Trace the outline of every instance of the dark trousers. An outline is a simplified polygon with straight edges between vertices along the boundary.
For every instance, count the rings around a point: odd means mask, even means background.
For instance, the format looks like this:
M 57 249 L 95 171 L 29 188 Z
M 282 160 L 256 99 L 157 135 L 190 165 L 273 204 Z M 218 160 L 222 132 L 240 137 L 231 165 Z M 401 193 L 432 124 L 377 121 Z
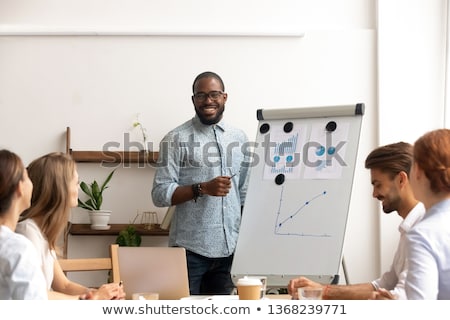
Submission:
M 223 258 L 210 258 L 199 255 L 190 251 L 186 251 L 188 270 L 190 293 L 192 295 L 230 295 L 234 287 L 234 285 L 232 281 L 230 272 L 233 259 L 233 255 Z

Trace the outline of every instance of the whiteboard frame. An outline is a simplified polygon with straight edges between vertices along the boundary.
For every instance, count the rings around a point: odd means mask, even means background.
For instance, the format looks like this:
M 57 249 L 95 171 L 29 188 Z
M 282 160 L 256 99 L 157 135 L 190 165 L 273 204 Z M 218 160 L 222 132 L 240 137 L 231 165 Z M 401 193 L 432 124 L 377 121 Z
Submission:
M 321 120 L 329 121 L 335 118 L 345 121 L 349 121 L 352 133 L 349 137 L 352 141 L 352 151 L 345 157 L 349 162 L 351 167 L 345 173 L 346 184 L 350 194 L 346 197 L 342 197 L 341 210 L 343 216 L 338 219 L 344 220 L 343 225 L 342 235 L 339 241 L 337 250 L 338 254 L 331 259 L 336 262 L 333 272 L 326 273 L 303 273 L 299 270 L 298 272 L 279 272 L 281 271 L 267 272 L 268 268 L 260 265 L 244 266 L 240 260 L 245 261 L 250 264 L 257 263 L 276 264 L 275 270 L 285 265 L 290 266 L 291 262 L 290 255 L 295 252 L 295 247 L 285 249 L 284 259 L 275 261 L 270 260 L 274 254 L 269 250 L 283 250 L 281 249 L 273 249 L 277 246 L 266 246 L 264 255 L 267 255 L 267 259 L 261 259 L 260 252 L 256 253 L 254 249 L 255 242 L 239 237 L 231 270 L 232 277 L 234 282 L 244 276 L 267 276 L 267 287 L 285 287 L 289 281 L 302 275 L 320 283 L 339 283 L 339 269 L 341 264 L 343 245 L 351 197 L 353 181 L 363 115 L 366 107 L 361 103 L 346 105 L 315 107 L 276 109 L 259 109 L 256 114 L 259 122 L 256 142 L 264 136 L 258 131 L 263 123 L 278 123 L 282 120 L 288 122 L 295 119 L 300 119 L 305 122 Z M 261 167 L 254 167 L 251 171 L 247 198 L 243 213 L 240 232 L 252 232 L 256 235 L 257 231 L 250 231 L 253 226 L 249 226 L 252 218 L 259 219 L 253 205 L 249 205 L 247 201 L 258 201 L 257 197 L 261 198 L 261 194 L 257 196 L 255 189 L 264 190 L 262 183 L 258 180 L 262 171 Z M 255 152 L 259 157 L 265 157 L 260 143 L 256 145 Z M 257 212 L 262 210 L 256 206 Z M 267 230 L 257 230 L 263 233 Z

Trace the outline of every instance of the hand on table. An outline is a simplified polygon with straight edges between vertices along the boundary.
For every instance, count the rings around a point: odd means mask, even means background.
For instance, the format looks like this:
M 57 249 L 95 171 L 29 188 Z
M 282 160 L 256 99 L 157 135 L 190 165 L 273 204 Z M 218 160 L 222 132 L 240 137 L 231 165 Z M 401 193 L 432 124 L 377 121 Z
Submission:
M 395 300 L 396 298 L 390 291 L 383 288 L 381 288 L 376 291 L 374 291 L 370 299 L 371 300 Z
M 110 284 L 105 284 L 103 285 L 99 288 L 95 290 L 91 290 L 87 293 L 85 294 L 84 299 L 89 300 L 124 300 L 126 295 L 123 289 L 123 286 L 119 283 L 108 283 Z
M 298 299 L 298 290 L 296 289 L 303 287 L 318 287 L 322 288 L 324 286 L 321 284 L 313 281 L 305 277 L 301 277 L 294 279 L 290 280 L 287 288 L 289 293 L 294 299 Z

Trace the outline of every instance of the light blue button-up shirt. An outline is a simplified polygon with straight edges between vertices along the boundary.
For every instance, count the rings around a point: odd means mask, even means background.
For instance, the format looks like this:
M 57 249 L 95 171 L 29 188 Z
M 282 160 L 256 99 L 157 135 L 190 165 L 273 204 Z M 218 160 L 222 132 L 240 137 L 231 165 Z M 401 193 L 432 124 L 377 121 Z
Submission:
M 248 138 L 242 130 L 232 127 L 221 121 L 214 125 L 203 125 L 196 115 L 195 117 L 169 132 L 161 142 L 158 163 L 152 190 L 152 198 L 155 205 L 159 207 L 170 206 L 172 196 L 177 187 L 205 182 L 213 179 L 218 176 L 229 176 L 236 174 L 232 179 L 232 186 L 228 195 L 224 197 L 208 196 L 199 197 L 196 202 L 188 201 L 177 205 L 171 224 L 169 238 L 169 246 L 179 246 L 206 257 L 216 258 L 229 256 L 234 253 L 237 241 L 241 218 L 241 208 L 244 204 L 248 182 L 250 158 Z

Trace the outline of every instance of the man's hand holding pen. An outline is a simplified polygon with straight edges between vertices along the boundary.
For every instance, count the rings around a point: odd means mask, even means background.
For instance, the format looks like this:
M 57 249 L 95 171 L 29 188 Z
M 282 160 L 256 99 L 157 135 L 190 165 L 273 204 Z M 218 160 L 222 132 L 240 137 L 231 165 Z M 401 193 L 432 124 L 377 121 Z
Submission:
M 226 196 L 229 192 L 232 186 L 231 179 L 237 174 L 233 174 L 230 176 L 219 176 L 207 182 L 202 183 L 202 192 L 204 195 L 217 196 L 222 196 L 220 197 Z

